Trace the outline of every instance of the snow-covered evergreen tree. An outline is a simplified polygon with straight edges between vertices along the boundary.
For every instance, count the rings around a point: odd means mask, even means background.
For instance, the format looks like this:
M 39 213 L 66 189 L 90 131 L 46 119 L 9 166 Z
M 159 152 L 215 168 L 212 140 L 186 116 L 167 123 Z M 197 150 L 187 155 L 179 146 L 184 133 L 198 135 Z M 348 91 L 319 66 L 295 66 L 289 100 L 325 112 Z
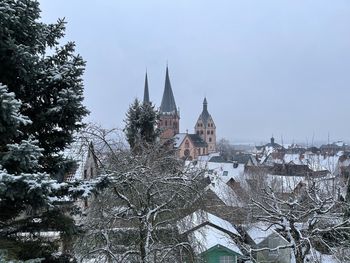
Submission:
M 63 176 L 73 165 L 72 161 L 65 159 L 61 152 L 73 141 L 73 133 L 83 126 L 81 120 L 88 112 L 82 104 L 83 90 L 82 76 L 85 63 L 80 56 L 74 54 L 74 43 L 69 43 L 63 46 L 58 46 L 58 41 L 64 34 L 65 22 L 60 20 L 55 24 L 46 24 L 39 22 L 40 12 L 38 0 L 2 0 L 0 4 L 0 254 L 5 253 L 7 258 L 25 260 L 35 258 L 45 258 L 46 262 L 54 262 L 53 255 L 59 247 L 55 236 L 68 238 L 75 232 L 74 221 L 62 211 L 60 201 L 70 195 L 88 194 L 97 182 L 89 182 L 59 183 L 56 179 L 62 180 Z M 46 53 L 50 49 L 50 56 Z
M 9 91 L 14 93 L 17 99 L 22 100 L 21 112 L 30 119 L 31 123 L 19 127 L 20 134 L 16 139 L 17 144 L 22 139 L 27 139 L 33 136 L 38 140 L 38 146 L 43 149 L 39 162 L 41 171 L 49 173 L 59 179 L 63 179 L 63 175 L 72 165 L 63 157 L 62 150 L 73 141 L 73 133 L 82 127 L 81 119 L 87 114 L 86 108 L 82 105 L 83 95 L 83 83 L 82 79 L 85 63 L 79 55 L 75 55 L 75 44 L 70 42 L 62 46 L 58 46 L 58 40 L 63 37 L 65 29 L 65 20 L 60 20 L 55 24 L 46 24 L 39 22 L 40 12 L 38 0 L 2 0 L 0 4 L 0 82 L 8 87 Z M 47 50 L 51 50 L 48 56 Z
M 138 99 L 135 99 L 128 109 L 125 120 L 126 124 L 124 131 L 131 149 L 135 150 L 135 149 L 143 146 L 150 145 L 155 143 L 160 133 L 159 129 L 157 127 L 157 122 L 159 118 L 159 114 L 158 112 L 151 103 L 145 103 L 141 104 Z

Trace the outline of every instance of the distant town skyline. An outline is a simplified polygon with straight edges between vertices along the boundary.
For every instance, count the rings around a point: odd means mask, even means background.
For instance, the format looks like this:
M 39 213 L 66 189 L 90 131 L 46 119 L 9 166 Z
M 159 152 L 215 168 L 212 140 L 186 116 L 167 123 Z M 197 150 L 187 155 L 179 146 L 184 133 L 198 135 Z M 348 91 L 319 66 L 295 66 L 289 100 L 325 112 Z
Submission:
M 148 73 L 150 100 L 159 108 L 164 87 L 166 66 L 168 62 L 170 78 L 176 103 L 180 110 L 180 132 L 194 132 L 194 126 L 201 111 L 204 97 L 208 99 L 208 109 L 216 124 L 218 139 L 225 138 L 234 143 L 247 143 L 258 144 L 267 142 L 273 134 L 277 141 L 311 143 L 342 140 L 350 141 L 349 103 L 350 91 L 350 2 L 343 0 L 330 1 L 322 0 L 303 1 L 299 0 L 273 1 L 218 0 L 214 2 L 207 0 L 151 1 L 97 1 L 39 0 L 42 11 L 42 20 L 46 23 L 52 23 L 65 16 L 67 23 L 66 38 L 61 42 L 76 41 L 77 51 L 88 62 L 84 76 L 85 88 L 85 104 L 91 112 L 86 121 L 96 122 L 106 127 L 123 128 L 126 110 L 136 97 L 142 101 L 146 68 Z

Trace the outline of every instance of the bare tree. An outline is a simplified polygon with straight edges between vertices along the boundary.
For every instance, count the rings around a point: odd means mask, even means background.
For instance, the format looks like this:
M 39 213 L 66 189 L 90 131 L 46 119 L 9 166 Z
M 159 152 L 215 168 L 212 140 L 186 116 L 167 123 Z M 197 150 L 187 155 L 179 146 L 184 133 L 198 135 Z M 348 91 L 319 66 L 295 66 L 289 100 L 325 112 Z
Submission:
M 117 149 L 109 145 L 108 140 L 103 136 L 104 132 L 99 138 L 107 145 L 107 158 L 101 158 L 101 163 L 109 176 L 110 186 L 92 200 L 85 220 L 83 220 L 85 232 L 75 245 L 81 261 L 85 259 L 93 259 L 97 262 L 176 262 L 181 258 L 181 253 L 189 248 L 189 244 L 178 235 L 176 225 L 176 220 L 192 209 L 191 205 L 197 200 L 201 198 L 202 178 L 203 171 L 184 166 L 182 162 L 176 158 L 174 153 L 158 144 L 149 145 L 143 148 L 140 155 L 125 149 Z
M 318 262 L 317 259 L 316 251 L 320 251 L 326 254 L 333 254 L 342 247 L 347 246 L 346 242 L 341 242 L 348 240 L 348 231 L 350 230 L 349 219 L 344 218 L 343 208 L 345 204 L 344 202 L 339 202 L 334 195 L 329 193 L 324 186 L 325 182 L 322 180 L 311 180 L 309 179 L 301 191 L 296 192 L 286 196 L 278 193 L 270 187 L 263 189 L 262 195 L 258 198 L 253 198 L 252 203 L 258 210 L 254 216 L 257 220 L 266 222 L 287 239 L 290 243 L 297 263 L 303 263 L 308 258 L 313 262 Z

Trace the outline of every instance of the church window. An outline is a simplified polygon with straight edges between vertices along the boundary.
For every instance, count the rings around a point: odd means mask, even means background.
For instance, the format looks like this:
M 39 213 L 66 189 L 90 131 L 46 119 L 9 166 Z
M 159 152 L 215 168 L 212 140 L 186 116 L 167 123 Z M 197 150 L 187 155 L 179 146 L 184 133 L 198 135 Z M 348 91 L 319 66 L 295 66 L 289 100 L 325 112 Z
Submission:
M 210 133 L 209 129 L 207 132 L 207 135 L 211 134 Z
M 189 149 L 186 149 L 184 152 L 184 156 L 187 157 L 189 157 L 190 153 Z
M 212 142 L 212 138 L 210 136 L 209 138 L 209 142 Z
M 213 135 L 213 129 L 211 132 L 211 135 Z
M 87 170 L 85 168 L 84 173 L 84 179 L 87 179 Z
M 185 143 L 185 148 L 189 148 L 189 143 L 187 139 Z

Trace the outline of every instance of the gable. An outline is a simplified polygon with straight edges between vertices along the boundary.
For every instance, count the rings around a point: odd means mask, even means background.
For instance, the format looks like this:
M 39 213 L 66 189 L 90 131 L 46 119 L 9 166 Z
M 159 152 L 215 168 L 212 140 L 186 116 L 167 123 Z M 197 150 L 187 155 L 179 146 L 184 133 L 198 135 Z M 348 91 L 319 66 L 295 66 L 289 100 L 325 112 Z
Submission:
M 227 255 L 231 255 L 235 257 L 240 256 L 240 254 L 222 245 L 219 245 L 219 244 L 211 248 L 206 251 L 203 252 L 199 255 L 204 256 L 208 256 L 210 254 L 215 254 L 219 256 Z
M 242 255 L 241 251 L 230 235 L 216 228 L 209 225 L 206 225 L 190 233 L 189 235 L 192 239 L 196 240 L 195 244 L 193 248 L 195 252 L 199 255 L 209 251 L 213 248 L 224 248 L 224 250 L 228 251 L 233 254 L 238 254 Z

